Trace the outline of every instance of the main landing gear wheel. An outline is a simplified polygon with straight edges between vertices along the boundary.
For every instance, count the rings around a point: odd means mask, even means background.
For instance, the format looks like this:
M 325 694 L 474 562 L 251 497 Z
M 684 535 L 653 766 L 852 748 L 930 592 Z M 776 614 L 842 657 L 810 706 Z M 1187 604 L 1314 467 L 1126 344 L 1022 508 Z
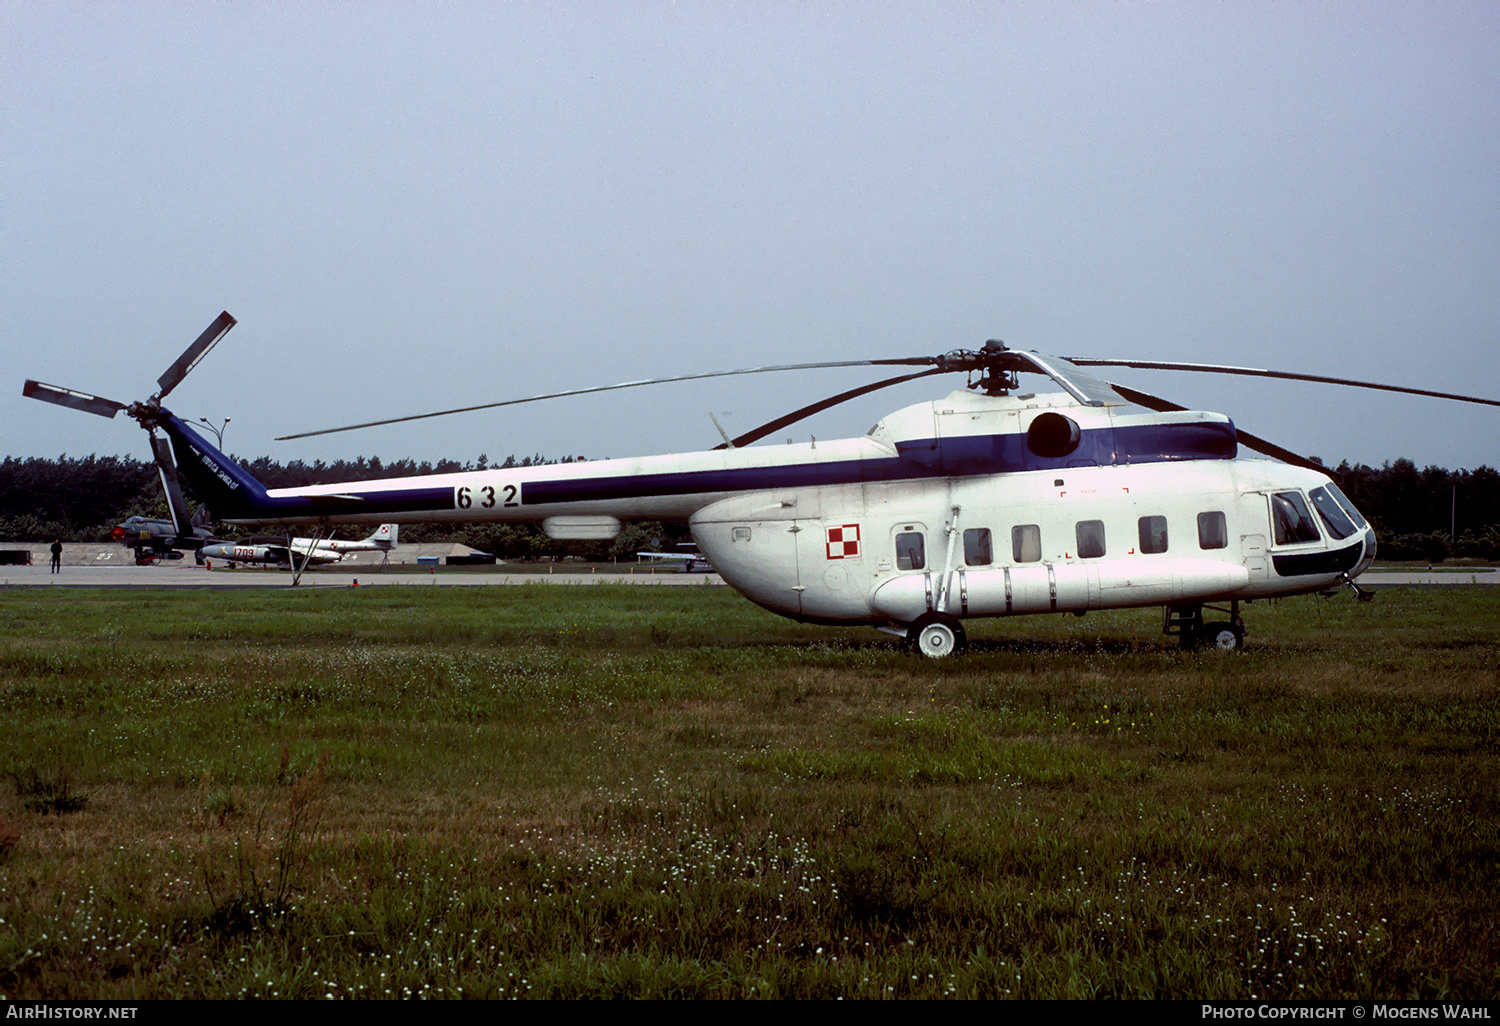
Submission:
M 907 647 L 930 658 L 942 658 L 963 652 L 967 646 L 966 635 L 958 619 L 948 614 L 928 613 L 912 623 L 908 629 L 906 637 Z
M 1205 647 L 1225 652 L 1236 651 L 1243 648 L 1243 631 L 1229 623 L 1209 623 L 1203 627 L 1201 635 L 1201 644 Z

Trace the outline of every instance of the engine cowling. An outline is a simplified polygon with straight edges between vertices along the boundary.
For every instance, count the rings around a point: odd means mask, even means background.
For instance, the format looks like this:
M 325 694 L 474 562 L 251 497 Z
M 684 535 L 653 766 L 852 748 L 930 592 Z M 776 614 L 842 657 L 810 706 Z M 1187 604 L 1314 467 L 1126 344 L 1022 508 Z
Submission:
M 1077 422 L 1070 417 L 1053 411 L 1049 411 L 1040 414 L 1033 419 L 1026 433 L 1027 446 L 1031 453 L 1042 458 L 1055 459 L 1068 456 L 1078 449 L 1081 439 L 1081 430 Z

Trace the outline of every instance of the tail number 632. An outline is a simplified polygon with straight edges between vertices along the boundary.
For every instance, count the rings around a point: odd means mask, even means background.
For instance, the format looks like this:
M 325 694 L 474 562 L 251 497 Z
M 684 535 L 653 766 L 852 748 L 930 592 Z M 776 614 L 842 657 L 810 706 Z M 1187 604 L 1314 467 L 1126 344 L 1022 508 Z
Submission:
M 484 486 L 476 487 L 466 486 L 456 487 L 454 494 L 454 507 L 458 509 L 467 509 L 475 507 L 486 509 L 494 508 L 498 504 L 507 508 L 521 506 L 521 495 L 519 486 L 511 484 L 497 488 L 493 486 Z

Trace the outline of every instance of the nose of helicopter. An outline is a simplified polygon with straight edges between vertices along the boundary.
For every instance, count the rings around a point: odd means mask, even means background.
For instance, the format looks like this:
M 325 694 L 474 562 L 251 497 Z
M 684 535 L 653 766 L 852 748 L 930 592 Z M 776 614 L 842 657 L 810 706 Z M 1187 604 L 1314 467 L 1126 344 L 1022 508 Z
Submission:
M 1355 525 L 1363 530 L 1363 550 L 1360 558 L 1348 575 L 1351 580 L 1357 577 L 1370 567 L 1374 560 L 1377 550 L 1377 539 L 1373 527 L 1348 498 L 1336 485 L 1330 483 L 1327 487 L 1349 515 Z
M 1373 563 L 1377 549 L 1377 540 L 1373 528 L 1367 527 L 1364 534 L 1364 551 L 1359 561 L 1349 574 L 1351 579 L 1356 578 L 1366 570 Z

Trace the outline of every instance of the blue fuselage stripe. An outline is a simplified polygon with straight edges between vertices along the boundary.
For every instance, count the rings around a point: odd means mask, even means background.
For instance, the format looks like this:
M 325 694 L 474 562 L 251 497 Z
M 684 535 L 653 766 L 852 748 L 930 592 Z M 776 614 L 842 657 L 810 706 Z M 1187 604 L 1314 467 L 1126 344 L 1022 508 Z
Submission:
M 874 482 L 941 476 L 898 457 L 873 460 L 848 460 L 819 464 L 801 464 L 766 467 L 637 475 L 618 475 L 586 479 L 527 482 L 522 488 L 523 504 L 531 505 L 669 495 L 749 491 L 840 484 L 865 481 Z
M 661 496 L 730 493 L 776 489 L 1010 473 L 1198 459 L 1232 459 L 1237 452 L 1233 425 L 1209 420 L 1204 422 L 1096 428 L 1082 431 L 1079 446 L 1064 458 L 1039 457 L 1027 449 L 1024 435 L 1012 433 L 903 440 L 897 444 L 897 456 L 830 460 L 781 465 L 534 480 L 521 484 L 521 503 L 528 507 Z M 338 495 L 269 496 L 261 484 L 170 414 L 168 432 L 173 436 L 179 467 L 220 517 L 231 519 L 259 516 L 298 518 L 455 510 L 455 490 L 449 486 L 383 488 L 376 482 L 351 483 Z
M 953 476 L 966 476 L 1197 459 L 1232 459 L 1238 450 L 1232 425 L 1210 422 L 1203 424 L 1180 425 L 1085 431 L 1077 451 L 1063 458 L 1041 458 L 1026 450 L 1024 436 L 1010 434 L 964 436 L 898 442 L 898 457 L 720 470 L 608 476 L 583 479 L 528 482 L 523 487 L 524 506 L 651 496 L 750 491 Z

